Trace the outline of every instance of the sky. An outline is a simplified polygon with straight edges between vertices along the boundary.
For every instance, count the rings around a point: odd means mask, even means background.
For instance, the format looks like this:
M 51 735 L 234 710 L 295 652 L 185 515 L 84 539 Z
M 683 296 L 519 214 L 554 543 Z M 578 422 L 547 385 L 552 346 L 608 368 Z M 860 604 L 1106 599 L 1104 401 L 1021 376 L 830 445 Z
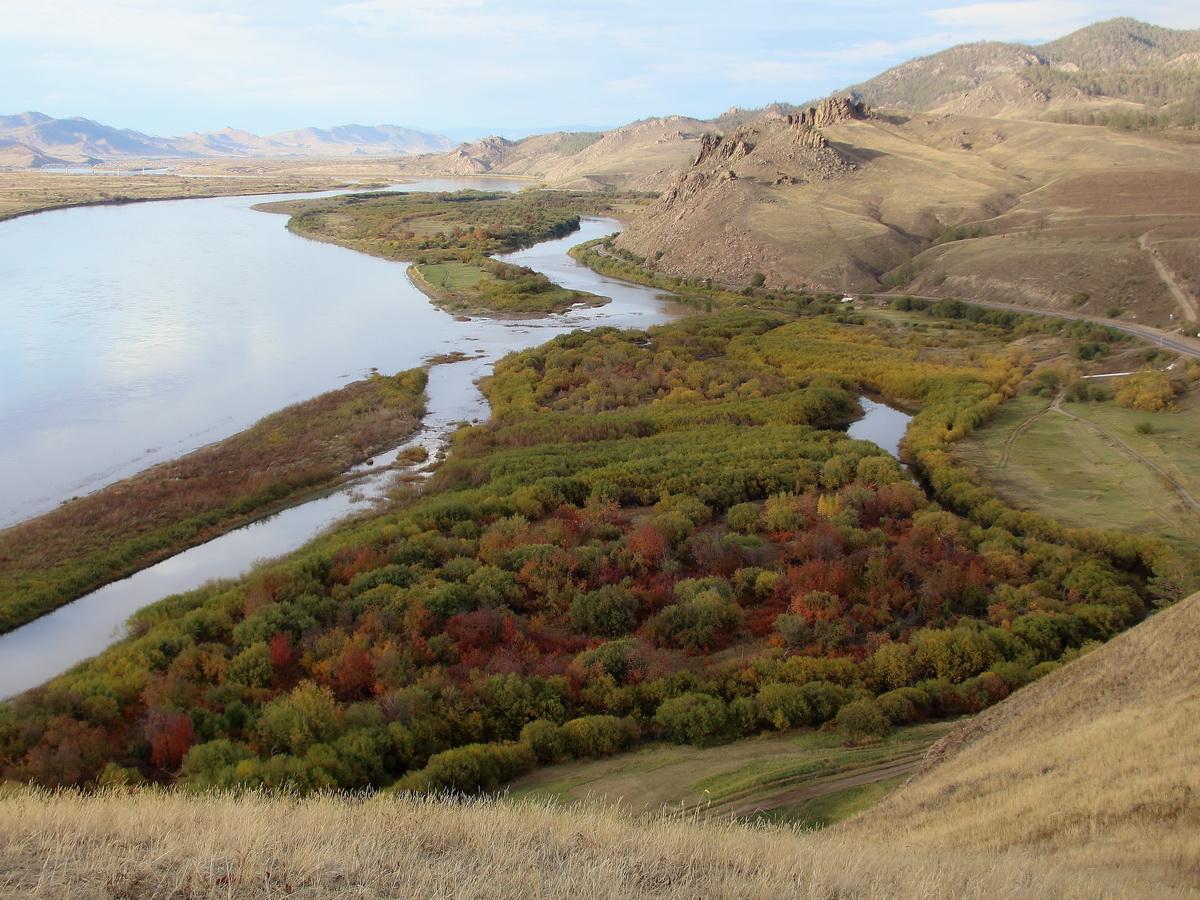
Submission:
M 56 117 L 82 116 L 105 124 L 163 136 L 233 127 L 263 135 L 310 126 L 394 124 L 438 132 L 469 128 L 483 133 L 619 126 L 642 118 L 675 114 L 709 119 L 734 106 L 753 108 L 777 101 L 803 103 L 871 77 L 909 59 L 978 39 L 1042 43 L 1094 22 L 1125 15 L 1170 28 L 1200 28 L 1198 0 L 1012 0 L 954 5 L 954 0 L 723 0 L 213 0 L 9 0 L 0 11 L 0 115 L 35 110 Z

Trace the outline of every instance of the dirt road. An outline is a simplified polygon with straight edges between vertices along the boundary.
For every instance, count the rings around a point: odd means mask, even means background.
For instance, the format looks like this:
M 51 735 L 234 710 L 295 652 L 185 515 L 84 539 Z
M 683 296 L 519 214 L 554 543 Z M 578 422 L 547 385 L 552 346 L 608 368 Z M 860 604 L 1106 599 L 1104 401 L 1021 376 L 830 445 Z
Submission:
M 1150 260 L 1159 276 L 1167 286 L 1179 305 L 1185 318 L 1192 322 L 1196 322 L 1198 318 L 1196 302 L 1192 296 L 1178 283 L 1173 274 L 1161 261 L 1155 250 L 1148 246 L 1147 239 L 1152 231 L 1141 235 L 1138 240 L 1139 247 L 1148 253 Z

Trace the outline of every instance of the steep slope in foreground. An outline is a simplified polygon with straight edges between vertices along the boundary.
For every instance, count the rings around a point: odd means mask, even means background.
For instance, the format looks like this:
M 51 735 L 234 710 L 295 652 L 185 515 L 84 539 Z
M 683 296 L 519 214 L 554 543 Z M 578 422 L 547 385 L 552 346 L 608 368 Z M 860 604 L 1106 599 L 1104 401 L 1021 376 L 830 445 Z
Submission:
M 851 837 L 905 843 L 915 850 L 954 847 L 967 854 L 1012 853 L 1076 871 L 1112 869 L 1143 878 L 1146 883 L 1200 891 L 1200 669 L 1195 664 L 1200 641 L 1200 595 L 1194 595 L 976 717 L 930 751 L 931 766 L 908 785 L 847 826 Z
M 6 897 L 333 897 L 351 892 L 358 897 L 580 897 L 897 898 L 1200 897 L 1197 861 L 1200 825 L 1196 799 L 1200 718 L 1200 677 L 1192 663 L 1200 637 L 1200 595 L 1195 595 L 976 718 L 943 746 L 943 761 L 887 801 L 842 828 L 812 835 L 664 819 L 637 822 L 595 805 L 564 809 L 482 800 L 456 802 L 388 795 L 365 801 L 347 797 L 193 796 L 155 791 L 86 795 L 17 788 L 0 792 L 0 893 Z

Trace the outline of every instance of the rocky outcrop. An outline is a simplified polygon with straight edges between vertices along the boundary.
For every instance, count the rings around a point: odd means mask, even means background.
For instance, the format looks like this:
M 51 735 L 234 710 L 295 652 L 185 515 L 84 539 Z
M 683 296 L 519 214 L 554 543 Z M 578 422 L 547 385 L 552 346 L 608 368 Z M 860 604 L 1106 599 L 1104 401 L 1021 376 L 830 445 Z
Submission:
M 819 128 L 828 127 L 842 122 L 866 119 L 870 113 L 866 104 L 841 97 L 829 97 L 820 101 L 816 107 L 811 107 L 797 115 L 788 115 L 786 119 L 787 123 L 797 128 Z
M 713 134 L 702 135 L 700 148 L 693 166 L 697 168 L 722 162 L 731 162 L 742 158 L 750 154 L 754 150 L 754 145 L 746 140 L 741 131 L 729 138 Z

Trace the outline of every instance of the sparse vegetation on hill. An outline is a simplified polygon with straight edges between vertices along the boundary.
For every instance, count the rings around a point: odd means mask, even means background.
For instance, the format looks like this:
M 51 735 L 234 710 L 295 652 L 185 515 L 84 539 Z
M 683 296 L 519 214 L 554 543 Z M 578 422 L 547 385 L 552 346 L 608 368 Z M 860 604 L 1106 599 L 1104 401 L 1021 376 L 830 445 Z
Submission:
M 952 734 L 931 756 L 929 770 L 847 829 L 863 839 L 901 837 L 916 850 L 952 845 L 964 851 L 1029 855 L 1073 870 L 1117 870 L 1141 881 L 1141 897 L 1200 892 L 1197 870 L 1200 759 L 1195 731 L 1200 718 L 1200 688 L 1195 667 L 1187 664 L 1200 640 L 1200 596 L 1193 596 L 1026 690 Z
M 678 116 L 642 120 L 607 132 L 559 133 L 531 136 L 516 142 L 494 136 L 441 154 L 430 154 L 403 161 L 400 168 L 405 173 L 435 175 L 465 175 L 488 174 L 533 178 L 555 188 L 575 190 L 618 190 L 659 191 L 695 151 L 703 134 L 714 129 L 714 124 Z

